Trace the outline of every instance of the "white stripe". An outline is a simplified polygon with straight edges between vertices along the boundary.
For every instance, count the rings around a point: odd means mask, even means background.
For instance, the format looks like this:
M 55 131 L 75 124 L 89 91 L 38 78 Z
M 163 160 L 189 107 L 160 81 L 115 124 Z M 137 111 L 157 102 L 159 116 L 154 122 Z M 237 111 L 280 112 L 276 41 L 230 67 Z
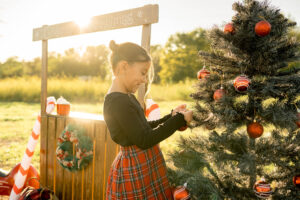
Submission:
M 40 124 L 38 120 L 37 119 L 33 128 L 33 130 L 37 136 L 38 135 L 40 134 Z
M 39 140 L 36 140 L 32 137 L 30 137 L 28 142 L 27 147 L 31 152 L 33 152 L 35 148 L 38 141 Z
M 19 189 L 23 187 L 25 181 L 27 176 L 23 176 L 20 171 L 19 171 L 16 178 L 15 183 L 15 184 Z
M 14 200 L 18 199 L 19 195 L 15 194 L 14 190 L 12 189 L 9 200 Z
M 25 170 L 29 169 L 31 158 L 32 160 L 32 157 L 28 157 L 26 153 L 25 154 L 22 159 L 21 165 L 24 170 Z

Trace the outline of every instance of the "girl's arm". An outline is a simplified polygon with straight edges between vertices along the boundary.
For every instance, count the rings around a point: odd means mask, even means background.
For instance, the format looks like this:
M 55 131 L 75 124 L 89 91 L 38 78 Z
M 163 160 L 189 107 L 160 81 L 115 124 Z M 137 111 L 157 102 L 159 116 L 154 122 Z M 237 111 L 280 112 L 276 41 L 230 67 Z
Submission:
M 112 104 L 110 112 L 113 117 L 121 127 L 122 133 L 126 135 L 130 142 L 142 149 L 146 149 L 151 147 L 157 144 L 171 135 L 179 128 L 186 125 L 186 121 L 184 119 L 184 114 L 178 113 L 173 116 L 168 118 L 165 122 L 160 124 L 155 128 L 151 128 L 145 117 L 141 114 L 137 108 L 126 99 L 120 98 L 116 98 Z M 127 100 L 129 102 L 124 102 Z
M 148 121 L 148 125 L 149 124 L 151 128 L 155 128 L 156 127 L 160 124 L 163 123 L 170 118 L 171 118 L 171 113 L 169 114 L 164 116 L 164 117 L 157 120 Z

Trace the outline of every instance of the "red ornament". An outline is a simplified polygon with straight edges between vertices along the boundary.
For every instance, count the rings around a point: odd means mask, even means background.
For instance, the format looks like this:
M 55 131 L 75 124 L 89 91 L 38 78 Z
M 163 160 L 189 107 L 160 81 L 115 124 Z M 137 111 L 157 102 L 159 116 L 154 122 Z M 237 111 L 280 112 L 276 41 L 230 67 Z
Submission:
M 184 126 L 178 129 L 180 131 L 185 131 L 186 130 L 188 126 Z
M 202 69 L 199 71 L 198 70 L 197 77 L 199 80 L 201 79 L 204 79 L 205 77 L 209 77 L 210 73 L 210 71 L 204 68 Z
M 273 192 L 271 187 L 270 184 L 269 184 L 263 179 L 262 179 L 258 181 L 254 184 L 253 189 L 256 196 L 260 198 L 267 198 L 271 196 L 272 192 Z
M 232 23 L 229 23 L 225 25 L 224 29 L 224 33 L 226 34 L 231 33 L 229 34 L 234 34 L 235 33 L 235 29 Z
M 261 21 L 257 23 L 256 22 L 255 29 L 255 33 L 259 36 L 265 36 L 269 34 L 271 30 L 271 25 L 268 21 L 264 20 Z
M 225 91 L 222 87 L 221 88 L 216 90 L 214 93 L 213 97 L 215 101 L 218 101 L 224 97 L 226 92 Z
M 251 83 L 251 80 L 245 75 L 241 75 L 237 77 L 234 80 L 233 85 L 236 91 L 240 92 L 244 92 L 247 91 Z
M 174 200 L 188 200 L 190 199 L 190 195 L 188 190 L 187 190 L 185 186 L 178 186 L 178 188 L 177 186 L 173 192 L 173 196 Z
M 299 129 L 300 127 L 300 109 L 297 109 L 297 119 L 296 123 Z
M 300 189 L 300 174 L 299 174 L 293 177 L 293 184 L 297 187 L 295 188 Z
M 251 122 L 253 123 L 248 124 L 247 128 L 247 132 L 250 138 L 254 139 L 260 137 L 263 133 L 264 130 L 262 125 L 260 123 L 256 122 Z

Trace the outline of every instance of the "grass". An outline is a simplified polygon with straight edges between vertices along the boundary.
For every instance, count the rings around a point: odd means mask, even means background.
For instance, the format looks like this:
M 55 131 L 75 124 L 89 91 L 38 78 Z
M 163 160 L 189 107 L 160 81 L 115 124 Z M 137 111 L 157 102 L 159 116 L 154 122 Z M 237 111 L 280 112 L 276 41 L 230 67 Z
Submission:
M 21 161 L 30 135 L 38 113 L 40 109 L 40 103 L 8 102 L 0 102 L 0 168 L 4 170 L 9 171 L 13 168 L 14 165 Z M 75 103 L 71 106 L 72 111 L 93 113 L 98 114 L 102 114 L 102 103 L 89 104 L 85 103 Z M 168 152 L 172 150 L 176 148 L 176 142 L 177 138 L 181 135 L 188 135 L 192 132 L 188 129 L 183 132 L 177 132 L 167 139 L 160 144 L 162 150 L 166 157 Z M 191 102 L 179 101 L 172 101 L 168 102 L 164 101 L 157 101 L 160 107 L 162 115 L 168 114 L 172 108 L 175 108 L 178 104 L 186 103 L 188 107 L 191 107 L 193 103 Z M 38 142 L 32 161 L 33 166 L 39 169 L 39 150 L 40 146 Z
M 48 96 L 53 96 L 58 97 L 62 96 L 71 101 L 72 102 L 91 102 L 95 103 L 103 101 L 105 95 L 110 86 L 110 81 L 101 81 L 96 78 L 85 80 L 78 78 L 49 78 L 47 90 L 48 90 Z M 21 78 L 12 78 L 0 79 L 0 101 L 7 102 L 13 101 L 24 102 L 31 102 L 40 103 L 40 88 L 41 82 L 40 78 L 36 77 L 23 77 Z M 168 85 L 152 84 L 151 94 L 152 98 L 158 101 L 173 101 L 180 100 L 191 101 L 189 95 L 193 90 L 192 86 L 195 82 L 191 81 L 187 81 Z

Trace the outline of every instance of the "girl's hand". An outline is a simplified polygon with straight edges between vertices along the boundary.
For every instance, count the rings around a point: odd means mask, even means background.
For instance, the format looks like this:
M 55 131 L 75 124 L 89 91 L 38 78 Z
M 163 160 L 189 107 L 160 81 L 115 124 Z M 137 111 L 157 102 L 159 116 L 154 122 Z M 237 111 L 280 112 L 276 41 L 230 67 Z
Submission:
M 182 104 L 178 106 L 174 109 L 173 108 L 172 115 L 173 116 L 178 112 L 180 112 L 187 111 L 186 106 L 186 104 Z
M 181 111 L 181 112 L 184 116 L 184 118 L 188 125 L 193 119 L 193 111 L 189 110 L 185 111 Z

